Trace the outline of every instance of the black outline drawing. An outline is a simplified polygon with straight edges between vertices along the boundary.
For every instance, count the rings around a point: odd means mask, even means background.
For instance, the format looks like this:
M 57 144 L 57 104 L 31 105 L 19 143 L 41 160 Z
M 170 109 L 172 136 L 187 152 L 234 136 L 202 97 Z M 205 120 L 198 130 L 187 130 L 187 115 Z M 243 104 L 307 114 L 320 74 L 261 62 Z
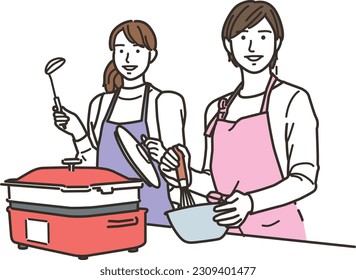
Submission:
M 87 194 L 94 191 L 103 196 L 113 195 L 118 189 L 125 190 L 131 187 L 115 187 L 115 181 L 85 186 L 68 186 L 34 181 L 20 181 L 23 177 L 40 170 L 49 171 L 63 167 L 45 167 L 35 169 L 16 179 L 7 180 L 1 184 L 8 187 L 8 214 L 11 240 L 21 249 L 32 247 L 74 256 L 84 260 L 91 256 L 120 251 L 137 252 L 139 247 L 144 246 L 146 242 L 146 225 L 162 227 L 171 227 L 179 239 L 188 244 L 215 241 L 223 238 L 226 234 L 243 236 L 348 248 L 356 248 L 356 245 L 327 242 L 284 236 L 257 234 L 252 231 L 242 229 L 253 217 L 289 206 L 295 207 L 295 213 L 303 225 L 304 219 L 300 210 L 296 206 L 297 202 L 316 191 L 319 168 L 319 144 L 318 133 L 319 121 L 313 107 L 310 95 L 302 88 L 277 78 L 277 55 L 284 38 L 282 23 L 277 12 L 272 5 L 264 1 L 248 1 L 240 2 L 233 8 L 225 22 L 222 34 L 223 45 L 228 55 L 228 60 L 241 72 L 242 82 L 235 90 L 213 101 L 209 104 L 205 114 L 205 129 L 206 129 L 204 162 L 202 170 L 196 170 L 190 166 L 190 152 L 185 142 L 186 105 L 182 95 L 172 91 L 161 91 L 146 81 L 145 74 L 157 57 L 156 36 L 148 24 L 140 20 L 123 22 L 113 29 L 109 39 L 109 47 L 112 52 L 112 59 L 106 67 L 103 76 L 105 92 L 99 94 L 93 98 L 89 105 L 86 127 L 77 114 L 63 107 L 55 90 L 52 74 L 64 64 L 66 60 L 60 56 L 50 60 L 45 67 L 45 73 L 49 76 L 54 97 L 53 115 L 56 127 L 72 137 L 76 152 L 75 159 L 68 159 L 63 162 L 69 166 L 69 174 L 75 172 L 78 168 L 84 170 L 104 170 L 116 173 L 121 176 L 120 167 L 102 167 L 100 160 L 100 147 L 104 137 L 105 124 L 109 124 L 116 128 L 112 132 L 111 139 L 122 153 L 125 161 L 135 172 L 135 176 L 121 175 L 126 179 L 138 184 L 145 183 L 145 188 L 167 190 L 164 195 L 170 207 L 160 214 L 167 218 L 167 223 L 163 224 L 149 221 L 149 216 L 153 212 L 147 207 L 142 207 L 139 202 L 98 205 L 94 204 L 88 207 L 78 207 L 49 204 L 23 200 L 14 200 L 11 189 L 25 187 L 37 190 L 57 191 L 68 196 L 75 193 Z M 248 191 L 241 190 L 239 177 L 234 181 L 230 191 L 223 191 L 213 167 L 214 156 L 218 153 L 214 134 L 218 125 L 222 123 L 229 125 L 227 132 L 232 132 L 238 128 L 239 123 L 261 116 L 265 118 L 272 152 L 276 161 L 276 169 L 281 178 L 274 182 Z M 50 247 L 53 240 L 51 232 L 56 219 L 77 219 L 79 224 L 82 218 L 104 218 L 108 217 L 106 229 L 119 229 L 140 226 L 142 241 L 131 246 L 124 246 L 83 254 L 70 250 L 63 250 L 59 247 Z M 289 119 L 294 102 L 301 96 L 306 100 L 304 109 L 312 116 L 307 122 L 315 125 L 315 142 L 307 144 L 315 145 L 315 161 L 301 161 L 291 166 L 290 161 L 295 153 L 296 145 L 288 142 L 298 128 L 298 122 L 285 121 L 283 137 L 286 159 L 286 167 L 282 166 L 273 132 L 273 121 L 269 113 L 273 93 L 285 89 L 293 91 L 285 107 L 283 118 Z M 269 193 L 290 178 L 310 184 L 309 190 L 289 200 L 258 208 L 259 203 L 255 193 Z M 159 184 L 150 184 L 150 180 L 135 159 L 129 155 L 117 132 L 117 128 L 123 126 L 137 143 L 138 152 L 153 169 Z M 124 101 L 142 100 L 139 117 L 122 121 L 116 121 L 114 111 L 121 92 L 125 90 L 142 92 L 132 98 L 122 97 Z M 16 212 L 26 216 L 21 221 L 33 220 L 47 222 L 48 244 L 28 239 L 27 222 L 21 231 L 25 239 L 16 239 L 18 218 Z M 268 39 L 268 35 L 273 35 L 273 53 L 266 55 L 254 52 L 253 46 L 255 38 L 248 38 L 248 33 L 262 22 L 267 22 L 270 29 L 257 30 L 263 40 Z M 236 100 L 251 99 L 260 98 L 259 110 L 234 118 L 229 118 L 229 110 Z M 260 75 L 264 80 L 262 91 L 250 96 L 243 96 L 242 91 L 247 89 L 246 76 Z M 166 143 L 165 138 L 168 133 L 162 126 L 162 118 L 175 119 L 174 131 L 176 135 L 174 142 Z M 245 61 L 241 60 L 235 47 L 237 37 L 243 40 L 249 39 Z M 145 63 L 140 62 L 136 65 L 129 63 L 133 51 L 147 54 Z M 278 218 L 260 223 L 261 228 L 268 230 L 283 223 L 283 218 Z M 138 124 L 146 128 L 136 137 L 126 126 Z M 199 188 L 200 176 L 210 179 L 212 188 Z M 302 166 L 313 169 L 313 175 L 309 177 L 301 171 L 293 172 L 294 169 Z M 159 106 L 168 106 L 172 109 L 169 115 L 162 116 Z M 116 37 L 123 34 L 129 44 L 116 44 Z M 203 197 L 206 202 L 195 204 L 193 197 L 187 199 L 186 195 Z M 199 232 L 203 218 L 208 221 L 207 232 Z M 122 64 L 116 56 L 124 52 L 126 64 Z M 247 210 L 238 212 L 236 207 L 240 201 Z M 122 214 L 134 214 L 141 212 L 140 216 L 120 218 Z M 181 223 L 172 218 L 171 214 L 182 215 Z M 209 234 L 209 226 L 218 230 L 218 234 Z M 194 213 L 209 205 L 209 212 Z M 93 167 L 74 167 L 82 162 Z M 260 67 L 259 62 L 268 56 L 268 61 Z M 173 195 L 180 192 L 180 200 Z M 143 199 L 141 191 L 138 195 L 139 200 Z M 126 45 L 133 49 L 129 51 L 125 50 Z M 141 69 L 138 74 L 134 74 L 136 69 Z M 230 164 L 220 165 L 225 169 Z M 183 168 L 184 175 L 177 171 Z M 159 206 L 161 201 L 152 201 Z M 239 233 L 229 230 L 240 229 Z M 149 130 L 154 126 L 156 131 Z M 215 212 L 210 211 L 213 206 Z

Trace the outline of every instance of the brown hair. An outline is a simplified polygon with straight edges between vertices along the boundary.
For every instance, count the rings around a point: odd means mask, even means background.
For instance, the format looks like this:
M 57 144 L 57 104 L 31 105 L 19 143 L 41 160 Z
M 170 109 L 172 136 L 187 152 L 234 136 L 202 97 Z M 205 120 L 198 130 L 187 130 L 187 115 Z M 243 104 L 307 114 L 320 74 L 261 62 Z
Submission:
M 121 23 L 114 28 L 111 33 L 109 39 L 109 47 L 111 51 L 115 52 L 115 40 L 119 32 L 123 31 L 126 37 L 131 43 L 136 44 L 149 50 L 156 50 L 157 46 L 157 42 L 155 34 L 151 27 L 144 21 L 136 20 L 134 21 L 130 20 Z M 113 60 L 111 60 L 106 67 L 104 73 L 104 78 L 103 85 L 106 92 L 110 92 L 114 91 L 118 89 L 122 86 L 123 82 L 122 78 L 115 65 Z
M 230 41 L 240 33 L 247 28 L 251 28 L 258 24 L 261 20 L 265 18 L 271 26 L 275 36 L 275 40 L 279 39 L 281 44 L 283 40 L 284 36 L 283 25 L 278 13 L 274 7 L 270 4 L 266 2 L 262 1 L 245 1 L 236 5 L 231 11 L 227 17 L 223 26 L 222 33 L 222 39 L 224 43 L 226 40 Z M 239 65 L 235 58 L 233 53 L 227 50 L 229 61 L 232 61 L 235 67 L 238 67 Z M 270 67 L 272 68 L 275 66 L 277 59 L 277 51 L 276 51 L 270 63 Z

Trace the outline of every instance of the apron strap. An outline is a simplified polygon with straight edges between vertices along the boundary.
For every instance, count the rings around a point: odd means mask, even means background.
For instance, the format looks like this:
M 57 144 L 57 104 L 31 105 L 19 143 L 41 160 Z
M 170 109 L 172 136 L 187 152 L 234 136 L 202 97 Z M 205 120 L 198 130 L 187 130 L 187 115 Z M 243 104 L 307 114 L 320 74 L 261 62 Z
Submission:
M 120 92 L 120 89 L 118 89 L 113 95 L 112 99 L 111 100 L 105 116 L 103 120 L 105 121 L 103 122 L 107 122 L 109 120 L 112 113 L 113 109 L 115 105 Z
M 213 134 L 217 121 L 220 120 L 225 119 L 227 112 L 228 104 L 228 100 L 224 97 L 225 98 L 221 98 L 218 102 L 218 111 L 210 122 L 205 132 L 205 136 L 211 137 Z
M 230 98 L 223 97 L 218 100 L 218 111 L 212 119 L 209 124 L 205 132 L 205 136 L 211 137 L 213 134 L 216 124 L 218 120 L 223 120 L 225 119 L 230 105 L 242 87 L 242 83 L 241 82 L 232 94 L 231 94 Z
M 143 109 L 142 120 L 145 122 L 147 122 L 147 117 L 148 105 L 149 93 L 151 86 L 151 84 L 150 83 L 146 83 L 145 86 L 144 94 L 143 99 Z
M 205 132 L 205 136 L 211 137 L 213 134 L 217 121 L 225 119 L 228 111 L 228 109 L 231 104 L 240 90 L 242 86 L 242 82 L 236 89 L 229 99 L 225 97 L 221 98 L 218 102 L 218 111 L 208 125 L 208 126 Z M 267 111 L 270 94 L 277 80 L 278 80 L 276 76 L 272 74 L 267 85 L 263 102 L 261 109 L 261 113 L 263 113 Z
M 148 96 L 151 86 L 151 84 L 149 83 L 145 83 L 145 87 L 144 91 L 142 108 L 143 112 L 142 113 L 142 120 L 146 122 L 147 111 L 148 103 Z M 119 95 L 121 89 L 118 89 L 114 94 L 111 101 L 105 117 L 104 116 L 104 121 L 109 121 L 110 117 L 112 113 Z
M 270 94 L 277 80 L 277 78 L 276 76 L 272 74 L 267 85 L 263 102 L 261 109 L 261 113 L 263 113 L 267 111 L 269 100 Z
M 208 126 L 204 134 L 204 135 L 208 137 L 212 137 L 216 124 L 218 120 L 218 118 L 217 113 L 213 118 L 208 125 Z

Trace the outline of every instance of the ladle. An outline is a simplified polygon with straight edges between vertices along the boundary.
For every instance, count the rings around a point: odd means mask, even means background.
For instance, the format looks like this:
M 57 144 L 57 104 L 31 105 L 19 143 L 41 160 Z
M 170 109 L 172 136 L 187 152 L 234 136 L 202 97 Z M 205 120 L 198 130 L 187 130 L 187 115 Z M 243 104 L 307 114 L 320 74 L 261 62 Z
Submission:
M 55 105 L 56 105 L 57 111 L 61 111 L 62 110 L 60 101 L 59 97 L 57 97 L 53 81 L 51 74 L 52 74 L 56 71 L 65 63 L 65 59 L 61 57 L 57 57 L 52 59 L 46 64 L 45 69 L 45 73 L 49 76 L 53 92 Z

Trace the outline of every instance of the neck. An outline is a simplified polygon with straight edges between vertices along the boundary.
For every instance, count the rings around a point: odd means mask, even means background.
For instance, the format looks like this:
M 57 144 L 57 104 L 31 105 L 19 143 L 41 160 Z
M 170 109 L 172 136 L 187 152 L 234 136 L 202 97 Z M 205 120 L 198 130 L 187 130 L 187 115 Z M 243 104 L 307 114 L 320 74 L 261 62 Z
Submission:
M 257 73 L 252 73 L 241 70 L 242 79 L 243 83 L 243 89 L 241 89 L 241 93 L 239 93 L 243 96 L 250 96 L 258 94 L 264 92 L 265 90 L 271 75 L 271 72 L 269 67 L 266 68 L 266 69 L 261 72 Z
M 123 88 L 128 88 L 128 89 L 132 88 L 136 88 L 142 86 L 145 82 L 144 76 L 141 76 L 133 80 L 130 80 L 123 78 Z

